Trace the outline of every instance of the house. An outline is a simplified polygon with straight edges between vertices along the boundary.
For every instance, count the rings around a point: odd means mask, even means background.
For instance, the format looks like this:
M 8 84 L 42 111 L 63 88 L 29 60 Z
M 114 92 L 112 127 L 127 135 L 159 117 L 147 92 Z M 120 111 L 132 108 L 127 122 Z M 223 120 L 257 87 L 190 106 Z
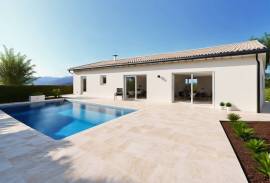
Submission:
M 256 40 L 223 45 L 205 48 L 153 55 L 119 59 L 116 56 L 111 60 L 97 62 L 68 69 L 73 75 L 74 94 L 90 97 L 101 98 L 109 98 L 113 99 L 116 90 L 123 90 L 123 100 L 144 100 L 148 102 L 165 102 L 169 103 L 176 102 L 188 102 L 194 105 L 204 103 L 209 104 L 215 108 L 219 107 L 220 102 L 230 102 L 235 110 L 249 111 L 254 112 L 260 112 L 264 101 L 264 79 L 265 75 L 264 71 L 268 62 L 265 55 L 269 53 L 269 49 Z

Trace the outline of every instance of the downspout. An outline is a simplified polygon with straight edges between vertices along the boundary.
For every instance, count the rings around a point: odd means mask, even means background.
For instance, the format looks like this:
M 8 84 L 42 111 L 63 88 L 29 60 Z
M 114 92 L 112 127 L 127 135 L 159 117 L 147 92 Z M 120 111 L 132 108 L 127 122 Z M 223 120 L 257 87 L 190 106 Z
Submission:
M 258 59 L 258 53 L 256 53 L 257 70 L 257 113 L 260 113 L 260 87 L 261 89 L 260 84 L 260 61 Z

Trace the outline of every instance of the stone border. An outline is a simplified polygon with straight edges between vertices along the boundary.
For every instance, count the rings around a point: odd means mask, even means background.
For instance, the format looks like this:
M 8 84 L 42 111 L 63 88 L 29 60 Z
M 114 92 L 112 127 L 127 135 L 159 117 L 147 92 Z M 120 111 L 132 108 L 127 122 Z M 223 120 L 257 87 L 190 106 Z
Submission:
M 24 105 L 31 104 L 40 103 L 47 102 L 45 103 L 59 101 L 63 101 L 66 99 L 64 98 L 60 98 L 58 99 L 50 99 L 42 101 L 30 102 L 31 101 L 22 102 L 18 102 L 6 103 L 0 104 L 0 108 L 3 107 L 13 106 L 18 105 Z

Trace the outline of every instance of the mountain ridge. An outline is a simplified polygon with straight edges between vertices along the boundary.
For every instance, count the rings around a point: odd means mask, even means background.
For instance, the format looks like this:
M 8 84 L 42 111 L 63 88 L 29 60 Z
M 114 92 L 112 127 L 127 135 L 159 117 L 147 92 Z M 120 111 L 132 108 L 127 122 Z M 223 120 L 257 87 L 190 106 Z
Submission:
M 73 85 L 73 80 L 72 76 L 57 77 L 49 76 L 41 76 L 43 77 L 39 77 L 32 83 L 35 85 Z

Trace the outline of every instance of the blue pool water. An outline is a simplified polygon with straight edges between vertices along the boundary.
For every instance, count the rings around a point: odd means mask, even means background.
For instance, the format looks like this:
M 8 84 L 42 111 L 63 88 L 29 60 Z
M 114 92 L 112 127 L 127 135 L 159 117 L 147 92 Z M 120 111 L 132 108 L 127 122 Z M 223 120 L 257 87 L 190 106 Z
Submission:
M 69 136 L 79 132 L 98 125 L 108 121 L 119 117 L 135 111 L 134 109 L 119 108 L 108 106 L 99 105 L 93 104 L 85 104 L 77 102 L 62 101 L 58 102 L 47 102 L 24 105 L 20 105 L 1 108 L 4 112 L 10 115 L 14 118 L 50 137 L 57 140 L 62 139 Z

